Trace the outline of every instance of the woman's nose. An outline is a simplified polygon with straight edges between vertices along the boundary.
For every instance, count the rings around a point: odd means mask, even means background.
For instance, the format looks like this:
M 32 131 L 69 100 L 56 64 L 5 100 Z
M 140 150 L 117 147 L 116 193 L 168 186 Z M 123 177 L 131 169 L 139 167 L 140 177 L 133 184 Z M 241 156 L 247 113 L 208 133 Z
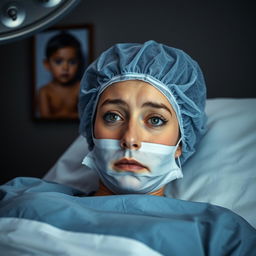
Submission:
M 141 148 L 141 133 L 139 127 L 135 123 L 131 122 L 126 129 L 125 129 L 121 139 L 120 142 L 122 148 L 125 149 L 137 150 Z

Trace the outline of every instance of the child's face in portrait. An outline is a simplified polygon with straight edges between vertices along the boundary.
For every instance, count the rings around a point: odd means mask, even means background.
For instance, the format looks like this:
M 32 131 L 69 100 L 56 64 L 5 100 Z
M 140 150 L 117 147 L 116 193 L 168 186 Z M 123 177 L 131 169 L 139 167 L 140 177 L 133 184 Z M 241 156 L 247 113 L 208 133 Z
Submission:
M 176 145 L 179 138 L 179 127 L 175 112 L 165 96 L 152 86 L 146 82 L 135 80 L 129 81 L 117 82 L 107 88 L 102 94 L 98 103 L 94 129 L 94 136 L 98 139 L 116 139 L 124 142 L 128 144 L 136 143 L 140 147 L 141 142 L 147 142 L 168 145 Z M 181 151 L 177 152 L 177 156 L 181 155 Z
M 69 83 L 73 81 L 78 71 L 79 66 L 79 62 L 76 49 L 72 47 L 65 47 L 59 49 L 51 55 L 49 59 L 47 59 L 44 63 L 45 67 L 51 72 L 54 80 L 56 82 L 64 85 Z

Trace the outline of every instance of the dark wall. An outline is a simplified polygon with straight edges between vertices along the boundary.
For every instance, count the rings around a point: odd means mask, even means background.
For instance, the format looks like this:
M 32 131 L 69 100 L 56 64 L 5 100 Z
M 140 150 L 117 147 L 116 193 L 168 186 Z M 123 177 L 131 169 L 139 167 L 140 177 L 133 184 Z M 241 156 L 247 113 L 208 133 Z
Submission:
M 94 56 L 96 57 L 105 49 L 118 42 L 142 42 L 152 39 L 184 50 L 198 61 L 203 70 L 207 84 L 209 98 L 222 97 L 256 97 L 255 81 L 254 77 L 255 59 L 255 8 L 252 1 L 234 1 L 230 0 L 220 1 L 160 0 L 156 1 L 140 0 L 121 1 L 113 0 L 104 1 L 90 0 L 82 0 L 76 8 L 56 25 L 64 25 L 90 23 L 94 25 Z M 78 122 L 36 122 L 31 119 L 31 78 L 32 74 L 30 37 L 19 41 L 0 46 L 1 61 L 0 65 L 1 101 L 1 167 L 0 184 L 16 176 L 32 176 L 41 177 L 53 164 L 78 135 Z

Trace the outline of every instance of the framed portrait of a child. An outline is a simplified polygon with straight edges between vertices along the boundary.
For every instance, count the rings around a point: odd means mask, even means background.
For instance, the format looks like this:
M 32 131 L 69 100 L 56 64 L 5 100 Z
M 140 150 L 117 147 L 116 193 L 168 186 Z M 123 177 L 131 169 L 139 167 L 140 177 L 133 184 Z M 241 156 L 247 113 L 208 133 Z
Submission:
M 53 27 L 36 34 L 33 39 L 33 61 L 34 65 L 33 84 L 33 116 L 35 119 L 50 120 L 77 120 L 78 118 L 77 104 L 81 77 L 86 67 L 89 65 L 93 58 L 92 54 L 93 50 L 92 33 L 92 24 L 87 24 L 85 25 L 81 25 L 62 27 Z

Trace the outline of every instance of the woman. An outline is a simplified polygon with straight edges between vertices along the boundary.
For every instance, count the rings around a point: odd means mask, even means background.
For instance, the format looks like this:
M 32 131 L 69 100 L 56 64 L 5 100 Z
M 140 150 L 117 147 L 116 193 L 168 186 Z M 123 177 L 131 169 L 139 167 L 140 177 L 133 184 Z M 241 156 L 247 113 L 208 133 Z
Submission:
M 97 172 L 101 180 L 99 191 L 95 195 L 138 193 L 147 193 L 157 195 L 164 195 L 164 185 L 173 180 L 182 177 L 181 165 L 195 152 L 196 144 L 204 133 L 206 120 L 204 109 L 206 96 L 206 89 L 202 73 L 197 63 L 182 51 L 153 41 L 149 41 L 142 44 L 118 44 L 105 51 L 86 71 L 81 83 L 79 110 L 80 116 L 80 131 L 86 138 L 91 151 L 85 158 L 83 163 Z

